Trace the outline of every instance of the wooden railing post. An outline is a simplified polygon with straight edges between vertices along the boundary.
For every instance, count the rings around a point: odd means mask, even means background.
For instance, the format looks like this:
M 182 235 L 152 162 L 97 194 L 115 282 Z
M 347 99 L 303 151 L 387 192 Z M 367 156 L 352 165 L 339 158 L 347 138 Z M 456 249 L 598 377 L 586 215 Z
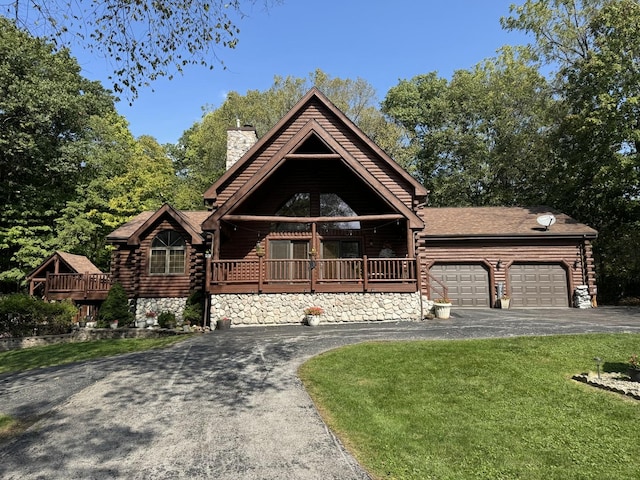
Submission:
M 259 255 L 258 281 L 258 292 L 262 294 L 263 286 L 263 281 L 265 264 L 264 263 L 264 257 Z
M 363 258 L 363 292 L 367 292 L 369 287 L 368 282 L 369 284 L 369 268 L 368 259 L 366 255 L 364 255 Z

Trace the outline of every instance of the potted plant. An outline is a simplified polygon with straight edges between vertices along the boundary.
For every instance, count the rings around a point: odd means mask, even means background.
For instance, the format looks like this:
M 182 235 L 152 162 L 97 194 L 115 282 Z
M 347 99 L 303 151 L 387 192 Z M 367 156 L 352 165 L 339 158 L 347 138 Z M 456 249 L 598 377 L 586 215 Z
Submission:
M 305 319 L 305 323 L 310 326 L 317 326 L 320 321 L 320 317 L 324 312 L 323 308 L 319 306 L 312 306 L 304 309 Z
M 637 354 L 633 354 L 630 358 L 629 362 L 628 373 L 631 381 L 636 382 L 640 382 L 640 359 Z
M 145 323 L 150 327 L 155 324 L 156 320 L 157 313 L 154 311 L 147 311 L 145 314 L 145 319 L 146 317 Z
M 508 309 L 510 305 L 510 297 L 507 295 L 503 295 L 499 300 L 499 305 L 501 309 Z
M 447 319 L 450 317 L 450 313 L 452 304 L 449 298 L 445 297 L 435 299 L 434 304 L 434 313 L 437 319 Z
M 175 328 L 176 324 L 176 317 L 174 313 L 169 311 L 163 311 L 158 316 L 158 323 L 161 328 L 166 328 L 171 329 Z
M 231 319 L 227 317 L 225 317 L 216 321 L 216 329 L 219 330 L 226 330 L 230 328 L 231 326 Z

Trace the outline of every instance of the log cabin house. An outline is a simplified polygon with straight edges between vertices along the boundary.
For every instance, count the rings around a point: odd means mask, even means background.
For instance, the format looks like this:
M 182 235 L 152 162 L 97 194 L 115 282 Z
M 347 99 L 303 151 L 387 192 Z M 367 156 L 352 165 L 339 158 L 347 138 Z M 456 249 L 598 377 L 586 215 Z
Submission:
M 313 305 L 324 307 L 324 321 L 422 319 L 437 297 L 449 297 L 455 306 L 496 307 L 498 293 L 511 295 L 513 307 L 572 306 L 575 288 L 585 284 L 592 297 L 596 292 L 591 246 L 596 231 L 558 212 L 543 207 L 521 208 L 426 208 L 428 191 L 382 150 L 316 88 L 311 90 L 260 140 L 252 127 L 237 127 L 228 130 L 227 171 L 203 195 L 208 211 L 179 211 L 166 204 L 155 212 L 144 212 L 110 234 L 107 240 L 115 246 L 111 264 L 111 278 L 124 284 L 139 319 L 148 311 L 173 310 L 179 317 L 191 290 L 205 291 L 207 317 L 212 321 L 228 316 L 236 324 L 300 323 L 304 309 Z M 542 214 L 554 213 L 556 224 L 544 229 L 535 220 Z

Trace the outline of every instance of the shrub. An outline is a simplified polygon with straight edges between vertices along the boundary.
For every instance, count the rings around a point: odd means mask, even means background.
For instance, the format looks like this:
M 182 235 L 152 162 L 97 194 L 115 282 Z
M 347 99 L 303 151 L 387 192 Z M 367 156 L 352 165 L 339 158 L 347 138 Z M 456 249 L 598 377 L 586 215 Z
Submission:
M 204 305 L 204 296 L 201 290 L 192 291 L 187 300 L 185 308 L 183 312 L 183 322 L 191 324 L 201 324 L 203 319 Z
M 161 328 L 175 328 L 176 324 L 176 317 L 174 313 L 169 311 L 164 311 L 158 315 L 158 322 Z
M 25 294 L 13 294 L 0 299 L 0 336 L 22 337 L 36 335 L 44 335 L 63 334 L 71 331 L 73 319 L 79 310 L 69 301 L 55 302 L 47 302 Z
M 124 326 L 130 323 L 133 319 L 133 315 L 129 310 L 129 306 L 126 292 L 120 283 L 115 282 L 112 286 L 109 291 L 107 296 L 98 313 L 98 327 L 107 327 L 110 322 L 118 320 L 117 321 Z

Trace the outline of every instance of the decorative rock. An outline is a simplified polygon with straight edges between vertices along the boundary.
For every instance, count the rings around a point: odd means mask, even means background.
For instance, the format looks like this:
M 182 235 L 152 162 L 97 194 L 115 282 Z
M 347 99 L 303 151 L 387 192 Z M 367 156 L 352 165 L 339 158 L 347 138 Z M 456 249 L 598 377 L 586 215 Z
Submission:
M 576 287 L 573 296 L 574 307 L 579 308 L 591 308 L 592 306 L 591 300 L 591 296 L 589 292 L 589 287 L 586 285 L 581 285 Z
M 628 376 L 618 373 L 606 373 L 602 372 L 599 378 L 596 374 L 590 373 L 586 373 L 573 376 L 574 380 L 589 384 L 589 385 L 618 393 L 632 397 L 637 400 L 640 400 L 640 383 L 630 381 Z

